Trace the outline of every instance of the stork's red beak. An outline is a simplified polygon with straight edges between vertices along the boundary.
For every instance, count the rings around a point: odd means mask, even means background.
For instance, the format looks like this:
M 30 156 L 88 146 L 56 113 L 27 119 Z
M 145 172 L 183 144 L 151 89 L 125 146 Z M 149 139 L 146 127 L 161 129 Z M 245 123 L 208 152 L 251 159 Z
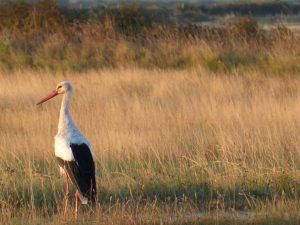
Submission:
M 52 92 L 48 95 L 39 101 L 36 105 L 39 105 L 49 100 L 59 94 L 56 90 Z

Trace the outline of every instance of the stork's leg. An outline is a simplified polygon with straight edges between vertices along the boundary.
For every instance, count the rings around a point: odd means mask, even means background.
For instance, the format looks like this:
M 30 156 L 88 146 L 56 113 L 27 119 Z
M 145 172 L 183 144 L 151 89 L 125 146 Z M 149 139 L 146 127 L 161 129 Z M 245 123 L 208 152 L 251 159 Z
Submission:
M 78 200 L 79 196 L 78 195 L 78 191 L 76 191 L 75 196 L 75 216 L 77 216 L 78 210 Z
M 66 175 L 66 189 L 65 198 L 65 202 L 64 215 L 66 215 L 68 205 L 69 195 L 69 181 L 68 183 L 69 178 L 67 174 Z

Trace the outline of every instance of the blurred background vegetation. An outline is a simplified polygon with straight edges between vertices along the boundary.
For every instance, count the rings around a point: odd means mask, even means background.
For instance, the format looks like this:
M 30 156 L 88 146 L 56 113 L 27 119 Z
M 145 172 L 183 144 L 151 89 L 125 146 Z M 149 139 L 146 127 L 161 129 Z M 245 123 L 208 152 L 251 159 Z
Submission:
M 91 69 L 129 67 L 171 69 L 191 69 L 204 70 L 212 73 L 219 72 L 225 73 L 240 72 L 247 70 L 259 70 L 267 74 L 294 74 L 300 72 L 299 61 L 300 40 L 297 34 L 297 23 L 300 10 L 300 4 L 289 2 L 272 1 L 235 3 L 230 2 L 197 4 L 176 2 L 170 3 L 148 3 L 135 1 L 130 3 L 119 1 L 110 4 L 93 6 L 83 2 L 72 3 L 66 1 L 42 0 L 31 2 L 19 0 L 3 0 L 0 5 L 0 69 L 5 70 L 25 69 L 63 71 L 85 71 Z M 289 21 L 288 25 L 281 21 Z

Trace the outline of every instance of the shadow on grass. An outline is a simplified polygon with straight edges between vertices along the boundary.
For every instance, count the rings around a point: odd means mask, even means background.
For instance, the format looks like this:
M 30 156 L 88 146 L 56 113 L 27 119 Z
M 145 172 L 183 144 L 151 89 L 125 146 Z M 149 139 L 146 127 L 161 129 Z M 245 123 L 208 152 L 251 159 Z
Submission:
M 111 207 L 112 205 L 125 203 L 142 206 L 154 202 L 158 205 L 163 204 L 179 204 L 191 203 L 199 209 L 204 211 L 233 209 L 238 210 L 244 210 L 255 209 L 255 205 L 259 202 L 272 202 L 276 198 L 279 200 L 283 198 L 287 200 L 291 200 L 295 199 L 294 193 L 286 193 L 281 189 L 277 190 L 268 186 L 268 184 L 262 184 L 255 187 L 245 187 L 237 185 L 233 188 L 216 188 L 209 184 L 205 183 L 180 185 L 172 184 L 148 183 L 141 188 L 137 187 L 121 187 L 113 192 L 100 187 L 98 189 L 98 201 L 103 209 Z M 47 213 L 54 213 L 63 208 L 64 200 L 64 186 L 61 181 L 55 189 L 50 186 L 42 188 L 38 184 L 31 187 L 20 187 L 17 191 L 9 192 L 9 190 L 3 191 L 1 195 L 2 201 L 0 205 L 4 203 L 13 208 L 21 208 L 25 207 L 40 210 L 47 209 Z M 71 195 L 69 197 L 71 204 L 74 204 L 74 195 L 75 191 L 73 186 L 70 191 Z
M 144 160 L 142 163 L 130 162 L 115 162 L 106 166 L 106 173 L 111 173 L 120 176 L 117 172 L 134 175 L 136 180 L 132 182 L 126 179 L 119 183 L 117 178 L 111 177 L 114 187 L 107 186 L 101 182 L 103 178 L 101 172 L 101 167 L 98 166 L 97 176 L 98 192 L 98 201 L 103 209 L 108 208 L 115 204 L 130 204 L 143 206 L 150 203 L 154 203 L 158 205 L 191 203 L 196 208 L 203 211 L 216 210 L 225 210 L 229 209 L 242 210 L 255 209 L 257 204 L 261 203 L 274 202 L 284 199 L 293 201 L 300 196 L 300 182 L 297 181 L 287 173 L 282 172 L 267 180 L 257 180 L 254 178 L 242 177 L 233 185 L 216 185 L 210 182 L 206 177 L 196 180 L 186 174 L 186 178 L 182 179 L 181 175 L 177 175 L 176 162 L 172 162 L 172 168 L 168 171 L 164 171 L 169 180 L 164 180 L 164 176 L 159 176 L 163 169 L 168 168 L 167 162 L 163 162 L 164 168 L 159 168 L 161 167 L 152 160 L 150 167 L 151 171 L 156 171 L 152 176 L 158 179 L 150 179 L 147 182 L 140 177 L 138 171 L 149 166 L 149 161 Z M 30 170 L 30 173 L 39 174 L 28 176 L 28 172 L 25 167 L 15 168 L 17 170 L 10 181 L 3 181 L 0 192 L 0 207 L 9 207 L 13 209 L 26 208 L 45 211 L 49 214 L 55 213 L 62 209 L 64 205 L 65 186 L 64 179 L 58 175 L 53 168 L 52 163 L 46 163 L 38 160 L 32 163 L 34 170 Z M 74 204 L 74 195 L 75 191 L 73 185 L 71 185 L 70 196 L 71 203 Z

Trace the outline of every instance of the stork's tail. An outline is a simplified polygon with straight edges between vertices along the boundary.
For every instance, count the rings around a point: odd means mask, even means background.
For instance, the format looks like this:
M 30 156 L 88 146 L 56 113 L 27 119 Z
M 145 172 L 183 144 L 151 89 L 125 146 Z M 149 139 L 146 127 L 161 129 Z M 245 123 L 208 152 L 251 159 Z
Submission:
M 82 204 L 86 204 L 90 203 L 94 204 L 96 201 L 97 191 L 96 187 L 96 183 L 95 179 L 92 179 L 91 184 L 91 186 L 88 191 L 84 194 L 80 191 L 78 191 L 79 197 L 80 200 Z

